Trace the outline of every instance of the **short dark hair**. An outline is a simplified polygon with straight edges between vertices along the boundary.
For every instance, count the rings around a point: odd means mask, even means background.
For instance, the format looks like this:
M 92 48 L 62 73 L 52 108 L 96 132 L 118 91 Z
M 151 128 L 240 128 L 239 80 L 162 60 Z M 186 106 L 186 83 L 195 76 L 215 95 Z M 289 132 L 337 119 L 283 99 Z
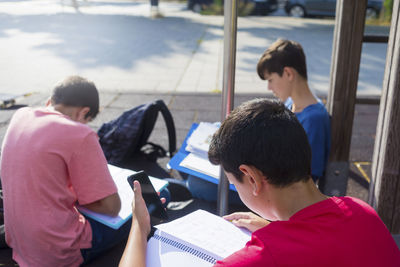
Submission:
M 238 181 L 242 183 L 242 177 L 243 173 L 239 170 L 239 165 L 244 164 L 254 166 L 264 174 L 268 182 L 276 186 L 283 187 L 299 181 L 307 181 L 311 176 L 311 149 L 305 132 L 302 126 L 294 114 L 285 107 L 282 103 L 267 99 L 255 99 L 242 104 L 234 110 L 232 112 L 221 125 L 217 132 L 213 136 L 208 154 L 210 161 L 214 164 L 220 164 L 225 171 L 233 174 Z
M 87 118 L 89 117 L 93 119 L 95 118 L 99 111 L 99 96 L 98 91 L 94 83 L 86 79 L 79 76 L 70 76 L 60 83 L 54 88 L 52 93 L 51 100 L 53 104 L 62 104 L 67 106 L 80 107 L 87 107 L 91 108 L 85 117 Z
M 307 75 L 306 58 L 302 47 L 299 43 L 290 40 L 278 39 L 265 51 L 259 60 L 257 67 L 257 72 L 259 76 L 262 80 L 265 80 L 264 74 L 266 70 L 269 73 L 277 73 L 282 76 L 284 67 L 291 67 L 295 69 L 303 78 L 307 80 Z

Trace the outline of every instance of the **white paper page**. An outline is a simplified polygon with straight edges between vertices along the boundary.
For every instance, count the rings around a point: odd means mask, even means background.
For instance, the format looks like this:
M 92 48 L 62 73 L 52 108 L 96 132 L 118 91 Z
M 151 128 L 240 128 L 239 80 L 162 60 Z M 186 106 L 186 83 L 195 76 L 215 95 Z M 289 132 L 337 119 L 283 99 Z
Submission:
M 222 258 L 224 258 L 243 248 L 250 239 L 252 234 L 248 231 L 237 227 L 231 223 L 220 217 L 203 210 L 198 210 L 194 212 L 168 223 L 158 225 L 155 227 L 170 234 L 204 249 L 208 250 Z
M 211 162 L 206 158 L 191 153 L 183 159 L 179 165 L 202 173 L 215 178 L 219 180 L 220 170 L 220 166 L 211 164 Z
M 214 133 L 218 130 L 219 126 L 219 123 L 200 122 L 197 128 L 193 131 L 191 135 L 188 139 L 187 141 L 187 145 L 185 149 L 186 150 L 202 156 L 207 156 L 207 152 L 208 152 L 211 139 Z
M 168 185 L 168 182 L 162 179 L 157 178 L 150 176 L 149 177 L 149 178 L 156 192 L 160 192 L 163 189 Z
M 111 175 L 113 177 L 119 176 L 119 172 L 120 173 L 125 169 L 117 167 L 113 165 L 107 164 L 109 165 L 107 165 Z
M 112 176 L 114 177 L 114 181 L 118 189 L 118 194 L 121 200 L 121 207 L 120 211 L 118 215 L 123 219 L 126 219 L 127 217 L 132 215 L 132 208 L 131 204 L 133 197 L 133 191 L 128 182 L 127 181 L 127 177 L 132 174 L 134 174 L 127 171 L 122 171 L 117 175 L 119 176 Z
M 125 179 L 127 182 L 127 177 L 137 172 L 132 170 L 121 168 L 108 164 L 108 168 L 115 182 L 115 179 Z M 155 177 L 149 176 L 151 182 L 156 191 L 159 192 L 166 186 L 168 185 L 168 182 L 162 179 L 157 178 Z

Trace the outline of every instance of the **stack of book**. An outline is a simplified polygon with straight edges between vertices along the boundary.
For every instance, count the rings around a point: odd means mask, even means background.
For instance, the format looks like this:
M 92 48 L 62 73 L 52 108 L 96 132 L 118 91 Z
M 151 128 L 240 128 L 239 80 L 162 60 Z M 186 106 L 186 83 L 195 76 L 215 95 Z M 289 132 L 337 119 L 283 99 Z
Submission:
M 201 122 L 198 126 L 192 133 L 187 140 L 185 150 L 190 153 L 181 161 L 180 166 L 181 166 L 197 171 L 218 179 L 220 174 L 220 167 L 215 165 L 211 164 L 208 159 L 208 151 L 213 134 L 218 130 L 220 123 L 215 123 Z
M 217 166 L 210 163 L 208 159 L 208 151 L 213 134 L 218 130 L 220 123 L 199 122 L 201 123 L 193 123 L 179 151 L 173 156 L 167 165 L 167 168 L 176 170 L 184 173 L 189 174 L 213 183 L 218 184 L 220 175 L 220 166 Z M 236 191 L 236 189 L 232 183 L 229 187 L 232 190 Z

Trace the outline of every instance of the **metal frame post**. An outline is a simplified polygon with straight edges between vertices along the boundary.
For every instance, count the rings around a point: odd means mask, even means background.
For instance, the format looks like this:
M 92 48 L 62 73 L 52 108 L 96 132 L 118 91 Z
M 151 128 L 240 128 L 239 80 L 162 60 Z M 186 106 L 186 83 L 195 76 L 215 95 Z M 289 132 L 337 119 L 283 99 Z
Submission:
M 231 0 L 227 1 L 224 1 L 224 46 L 223 77 L 222 108 L 221 121 L 223 121 L 230 113 L 233 108 L 234 102 L 235 67 L 236 57 L 237 16 L 237 0 Z M 227 214 L 228 206 L 229 182 L 225 176 L 222 168 L 221 168 L 219 184 L 218 185 L 218 199 L 217 203 L 218 211 L 217 211 L 220 216 Z

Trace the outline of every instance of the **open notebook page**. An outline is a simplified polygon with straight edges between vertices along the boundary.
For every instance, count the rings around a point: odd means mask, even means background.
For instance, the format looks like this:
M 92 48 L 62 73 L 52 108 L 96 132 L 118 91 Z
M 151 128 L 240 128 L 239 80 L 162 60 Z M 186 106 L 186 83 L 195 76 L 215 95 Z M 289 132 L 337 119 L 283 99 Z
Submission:
M 235 226 L 221 217 L 202 210 L 198 210 L 174 221 L 156 226 L 156 228 L 180 239 L 204 249 L 209 250 L 214 254 L 218 255 L 222 259 L 239 250 L 244 247 L 246 243 L 250 240 L 251 234 L 249 231 Z

